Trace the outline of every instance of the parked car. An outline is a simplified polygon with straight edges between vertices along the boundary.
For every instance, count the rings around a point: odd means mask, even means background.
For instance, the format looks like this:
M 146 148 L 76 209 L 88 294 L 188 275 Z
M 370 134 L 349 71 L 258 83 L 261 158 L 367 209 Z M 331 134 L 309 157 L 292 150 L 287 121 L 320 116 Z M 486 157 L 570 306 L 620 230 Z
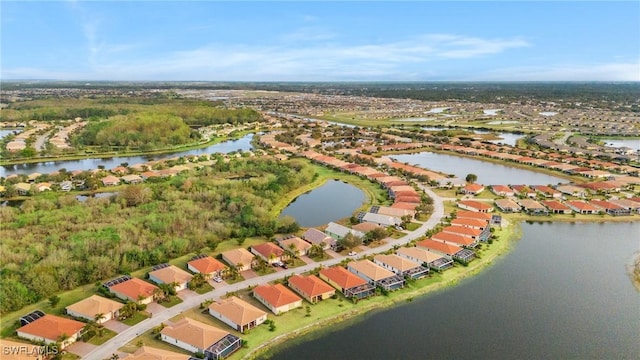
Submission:
M 348 256 L 353 256 L 357 255 L 357 253 L 353 251 L 352 251 L 348 253 Z
M 221 277 L 214 277 L 213 280 L 217 283 L 221 283 L 223 281 Z

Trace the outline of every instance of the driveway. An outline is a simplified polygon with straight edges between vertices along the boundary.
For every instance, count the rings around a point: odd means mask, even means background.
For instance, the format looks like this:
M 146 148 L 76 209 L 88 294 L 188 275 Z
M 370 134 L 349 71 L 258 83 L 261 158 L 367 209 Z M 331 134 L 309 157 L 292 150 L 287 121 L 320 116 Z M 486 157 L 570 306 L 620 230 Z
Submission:
M 301 256 L 299 257 L 301 261 L 302 260 L 305 264 L 311 264 L 316 262 L 310 258 L 309 257 L 305 255 L 306 256 Z
M 65 350 L 69 352 L 77 355 L 81 357 L 85 357 L 88 354 L 95 350 L 98 346 L 84 342 L 78 341 L 65 348 Z
M 186 289 L 179 292 L 178 293 L 178 297 L 184 301 L 191 298 L 200 295 L 192 290 Z
M 119 333 L 129 328 L 130 326 L 116 320 L 110 320 L 102 324 L 105 326 L 104 327 L 117 333 Z

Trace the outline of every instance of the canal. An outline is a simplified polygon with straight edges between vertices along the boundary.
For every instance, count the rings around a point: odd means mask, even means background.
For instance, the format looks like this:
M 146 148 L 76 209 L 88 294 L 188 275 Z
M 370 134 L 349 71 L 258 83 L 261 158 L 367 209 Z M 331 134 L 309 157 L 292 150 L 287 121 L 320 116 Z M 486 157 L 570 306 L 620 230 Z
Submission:
M 100 166 L 104 166 L 105 169 L 110 169 L 118 166 L 123 163 L 127 163 L 130 165 L 142 163 L 149 161 L 192 155 L 198 155 L 218 153 L 228 153 L 239 150 L 244 151 L 252 150 L 253 147 L 251 143 L 254 133 L 250 133 L 239 139 L 226 141 L 202 148 L 170 153 L 139 156 L 127 156 L 107 158 L 90 158 L 78 160 L 65 160 L 35 163 L 0 166 L 0 177 L 5 177 L 12 174 L 49 173 L 57 171 L 63 168 L 68 171 L 96 169 Z
M 281 346 L 272 358 L 281 360 L 296 359 L 479 359 L 567 359 L 640 359 L 640 294 L 631 283 L 626 267 L 639 249 L 640 222 L 628 223 L 546 223 L 522 224 L 523 235 L 511 252 L 487 270 L 448 289 L 384 311 L 378 311 L 342 325 L 329 327 Z
M 401 162 L 406 162 L 427 169 L 454 175 L 464 180 L 467 174 L 472 173 L 477 175 L 477 183 L 487 185 L 503 184 L 542 185 L 566 183 L 567 180 L 557 177 L 522 169 L 484 161 L 462 157 L 436 153 L 426 152 L 421 153 L 393 155 L 389 157 Z
M 291 216 L 296 219 L 299 225 L 303 227 L 312 227 L 326 225 L 328 222 L 335 221 L 351 216 L 354 211 L 364 204 L 367 200 L 365 193 L 356 186 L 336 180 L 329 180 L 325 184 L 302 195 L 293 200 L 282 212 L 280 217 L 287 216 Z

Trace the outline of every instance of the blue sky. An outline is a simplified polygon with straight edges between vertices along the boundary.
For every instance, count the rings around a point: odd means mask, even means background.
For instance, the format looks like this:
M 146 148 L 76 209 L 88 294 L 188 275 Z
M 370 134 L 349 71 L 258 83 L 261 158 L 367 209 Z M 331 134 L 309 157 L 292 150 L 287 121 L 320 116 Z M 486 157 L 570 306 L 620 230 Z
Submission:
M 0 79 L 269 81 L 592 81 L 640 81 L 640 2 L 581 1 L 565 2 L 482 1 L 466 2 L 391 1 L 365 2 L 315 2 L 129 1 L 57 1 L 35 2 L 1 0 L 0 4 L 1 22 Z

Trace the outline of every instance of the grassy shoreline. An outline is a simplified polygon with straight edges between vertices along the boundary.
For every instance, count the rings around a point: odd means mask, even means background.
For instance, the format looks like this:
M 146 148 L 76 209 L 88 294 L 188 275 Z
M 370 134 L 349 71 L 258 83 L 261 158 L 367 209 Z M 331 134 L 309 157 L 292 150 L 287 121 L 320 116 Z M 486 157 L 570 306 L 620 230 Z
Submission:
M 448 270 L 442 274 L 434 276 L 436 280 L 422 279 L 417 281 L 417 285 L 395 292 L 388 296 L 379 296 L 362 301 L 352 307 L 346 307 L 344 311 L 328 318 L 320 319 L 295 330 L 281 333 L 275 333 L 273 337 L 254 348 L 241 350 L 238 354 L 243 359 L 253 359 L 266 354 L 276 346 L 286 341 L 315 331 L 323 327 L 350 319 L 355 319 L 370 311 L 383 309 L 413 301 L 414 297 L 431 295 L 455 285 L 461 281 L 477 274 L 493 264 L 503 255 L 511 251 L 516 241 L 520 239 L 521 233 L 520 222 L 510 222 L 496 232 L 499 240 L 482 250 L 481 257 L 470 263 L 468 267 L 459 266 Z M 249 343 L 253 344 L 252 338 L 253 332 L 244 337 Z M 429 282 L 421 286 L 420 282 Z

